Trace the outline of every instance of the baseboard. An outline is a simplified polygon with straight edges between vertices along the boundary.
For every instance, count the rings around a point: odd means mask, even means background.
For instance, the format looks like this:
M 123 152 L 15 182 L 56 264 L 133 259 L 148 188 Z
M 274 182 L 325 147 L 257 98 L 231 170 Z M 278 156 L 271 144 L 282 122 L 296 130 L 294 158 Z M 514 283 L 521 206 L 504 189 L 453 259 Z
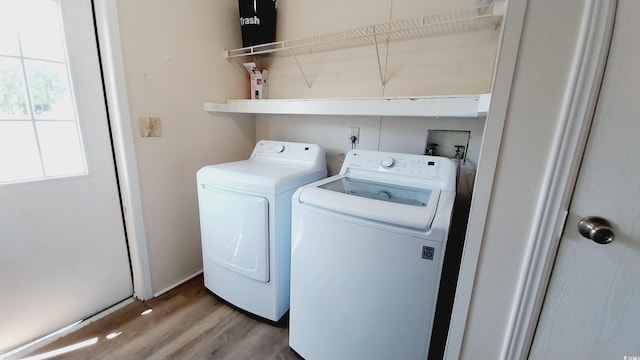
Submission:
M 203 273 L 203 272 L 202 268 L 194 273 L 179 281 L 169 286 L 164 289 L 159 291 L 154 294 L 154 297 L 157 297 L 179 286 L 197 276 Z

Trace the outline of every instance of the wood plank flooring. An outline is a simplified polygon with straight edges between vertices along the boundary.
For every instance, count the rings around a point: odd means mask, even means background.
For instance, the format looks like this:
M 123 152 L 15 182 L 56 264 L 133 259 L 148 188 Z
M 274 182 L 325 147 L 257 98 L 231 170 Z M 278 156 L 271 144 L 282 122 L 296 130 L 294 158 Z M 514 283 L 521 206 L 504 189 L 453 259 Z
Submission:
M 53 342 L 26 356 L 31 356 L 51 351 L 97 337 L 97 343 L 72 352 L 54 357 L 54 359 L 281 359 L 300 359 L 288 346 L 288 332 L 286 318 L 278 327 L 255 319 L 233 308 L 222 302 L 204 288 L 202 274 L 171 291 L 157 298 L 145 302 L 135 301 L 119 310 Z M 119 336 L 109 340 L 105 335 L 121 332 Z M 140 315 L 145 309 L 153 309 L 148 315 Z

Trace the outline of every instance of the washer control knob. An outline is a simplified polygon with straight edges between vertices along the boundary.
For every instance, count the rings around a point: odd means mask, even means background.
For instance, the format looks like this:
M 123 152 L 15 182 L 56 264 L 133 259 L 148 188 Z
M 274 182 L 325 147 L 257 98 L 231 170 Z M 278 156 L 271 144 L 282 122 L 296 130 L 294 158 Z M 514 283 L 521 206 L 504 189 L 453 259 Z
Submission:
M 391 157 L 385 157 L 381 162 L 382 167 L 386 168 L 390 168 L 394 166 L 395 160 Z
M 274 152 L 278 153 L 282 153 L 285 149 L 285 146 L 281 144 L 277 145 L 275 145 L 274 148 Z

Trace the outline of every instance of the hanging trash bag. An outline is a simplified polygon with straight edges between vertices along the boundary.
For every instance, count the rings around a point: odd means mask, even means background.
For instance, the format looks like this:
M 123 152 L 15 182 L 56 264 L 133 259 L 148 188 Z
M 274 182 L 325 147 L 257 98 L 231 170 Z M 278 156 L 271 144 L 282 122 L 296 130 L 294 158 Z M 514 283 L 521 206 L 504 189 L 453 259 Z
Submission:
M 243 47 L 253 46 L 268 43 L 275 42 L 276 24 L 276 0 L 238 0 L 239 10 L 239 15 L 241 30 Z

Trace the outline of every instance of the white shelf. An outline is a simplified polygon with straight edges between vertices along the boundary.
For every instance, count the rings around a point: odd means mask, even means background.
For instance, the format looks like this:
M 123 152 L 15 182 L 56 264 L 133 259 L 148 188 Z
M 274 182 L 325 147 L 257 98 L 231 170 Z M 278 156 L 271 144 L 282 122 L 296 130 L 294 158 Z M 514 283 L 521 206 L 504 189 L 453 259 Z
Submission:
M 466 95 L 444 96 L 413 97 L 375 98 L 334 99 L 273 99 L 251 100 L 229 100 L 225 103 L 204 103 L 204 110 L 209 112 L 228 113 L 259 114 L 315 115 L 370 116 L 382 116 L 443 117 L 482 118 L 487 116 L 490 94 L 481 94 L 479 95 Z
M 494 30 L 500 27 L 503 15 L 494 13 L 494 4 L 490 4 L 469 8 L 380 24 L 327 34 L 292 40 L 281 41 L 236 49 L 223 49 L 223 54 L 227 58 L 250 56 L 265 54 L 280 53 L 287 55 L 299 55 L 350 48 L 415 39 L 447 35 L 484 30 Z

